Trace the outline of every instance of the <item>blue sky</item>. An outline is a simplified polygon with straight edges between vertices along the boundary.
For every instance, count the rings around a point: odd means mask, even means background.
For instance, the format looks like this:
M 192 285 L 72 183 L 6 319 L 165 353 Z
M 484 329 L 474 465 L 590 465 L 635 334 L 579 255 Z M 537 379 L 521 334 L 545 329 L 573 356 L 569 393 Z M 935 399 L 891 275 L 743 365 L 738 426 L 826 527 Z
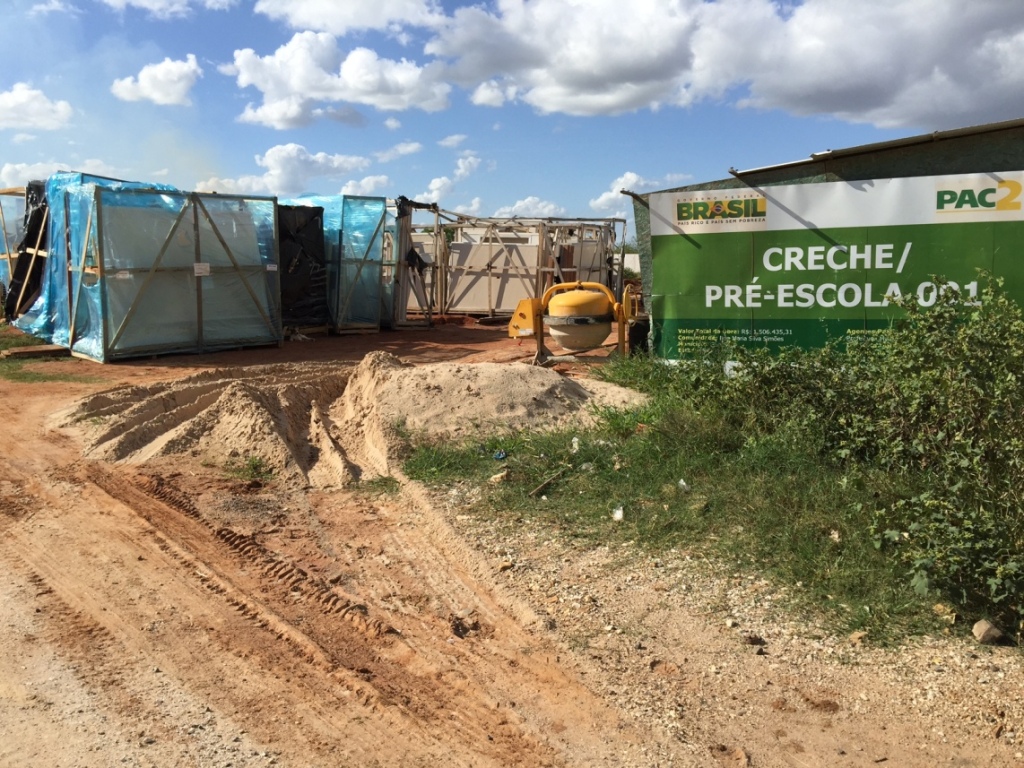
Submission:
M 800 159 L 818 151 L 1024 116 L 1024 3 L 1017 0 L 587 0 L 498 0 L 474 4 L 429 0 L 4 0 L 0 42 L 7 53 L 0 77 L 0 187 L 17 186 L 62 168 L 203 190 L 289 197 L 304 193 L 402 195 L 476 215 L 623 217 L 632 210 L 619 188 L 642 192 L 727 177 L 729 167 L 748 168 Z

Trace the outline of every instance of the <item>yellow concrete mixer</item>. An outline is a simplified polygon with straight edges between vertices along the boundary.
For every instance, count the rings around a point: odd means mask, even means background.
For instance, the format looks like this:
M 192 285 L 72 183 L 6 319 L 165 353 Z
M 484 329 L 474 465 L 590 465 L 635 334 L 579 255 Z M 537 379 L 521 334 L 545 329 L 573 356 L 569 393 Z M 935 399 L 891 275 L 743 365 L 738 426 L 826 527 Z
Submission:
M 617 349 L 620 355 L 625 355 L 626 327 L 635 314 L 636 303 L 630 288 L 624 294 L 622 303 L 616 301 L 613 293 L 604 285 L 591 282 L 559 283 L 548 289 L 540 299 L 524 299 L 519 302 L 509 325 L 509 336 L 513 338 L 535 337 L 537 345 L 537 353 L 534 359 L 534 364 L 543 364 L 552 356 L 543 343 L 543 327 L 547 325 L 550 336 L 563 348 L 570 353 L 599 348 L 610 333 L 613 320 L 618 326 Z

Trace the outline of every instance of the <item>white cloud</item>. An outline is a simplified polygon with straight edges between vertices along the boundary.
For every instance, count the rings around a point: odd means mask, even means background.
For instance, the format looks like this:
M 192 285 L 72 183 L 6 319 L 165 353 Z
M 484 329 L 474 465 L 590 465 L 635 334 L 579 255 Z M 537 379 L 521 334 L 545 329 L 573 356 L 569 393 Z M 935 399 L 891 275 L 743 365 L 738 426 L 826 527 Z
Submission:
M 666 176 L 659 180 L 645 179 L 636 173 L 629 171 L 613 180 L 606 191 L 596 198 L 589 201 L 590 207 L 596 211 L 603 212 L 620 211 L 628 200 L 620 191 L 624 189 L 635 192 L 640 192 L 666 188 L 673 185 L 672 182 L 681 183 L 683 178 L 681 175 Z
M 374 154 L 377 160 L 382 163 L 390 162 L 400 157 L 420 152 L 423 148 L 423 144 L 416 142 L 405 142 L 396 145 L 387 150 Z
M 448 176 L 441 176 L 431 180 L 426 191 L 416 196 L 415 200 L 421 202 L 434 203 L 438 203 L 454 189 L 454 183 Z
M 1024 93 L 1024 71 L 1017 64 L 1024 56 L 1024 3 L 975 0 L 968 11 L 957 3 L 932 0 L 785 0 L 637 0 L 627 4 L 617 0 L 504 0 L 457 9 L 423 50 L 448 64 L 447 77 L 469 91 L 474 105 L 497 107 L 520 100 L 542 113 L 606 115 L 725 99 L 742 108 L 781 109 L 797 115 L 822 115 L 885 126 L 948 127 L 1018 117 Z
M 267 184 L 266 175 L 246 175 L 234 179 L 230 178 L 213 177 L 197 182 L 194 186 L 195 191 L 225 194 L 252 195 L 268 195 L 273 194 Z
M 827 114 L 853 122 L 867 122 L 886 127 L 924 125 L 933 128 L 967 125 L 1021 116 L 1019 104 L 1024 93 L 1024 72 L 1014 62 L 1024 57 L 1024 4 L 977 0 L 966 14 L 952 3 L 906 0 L 898 3 L 864 0 L 855 7 L 833 0 L 809 0 L 785 18 L 764 9 L 759 15 L 771 24 L 767 28 L 751 19 L 750 9 L 737 0 L 722 3 L 723 24 L 732 26 L 727 44 L 725 29 L 699 36 L 696 50 L 700 57 L 723 59 L 727 50 L 742 52 L 731 60 L 755 76 L 749 78 L 749 97 L 739 104 L 767 109 L 782 109 L 798 115 Z M 767 33 L 770 45 L 749 45 L 755 40 L 764 40 Z M 728 86 L 716 82 L 718 93 Z
M 34 134 L 22 133 L 18 133 L 13 136 L 11 140 L 13 144 L 21 144 L 30 142 L 35 140 L 38 138 Z
M 424 202 L 439 203 L 454 191 L 458 182 L 467 178 L 475 172 L 481 164 L 481 160 L 474 152 L 466 151 L 456 160 L 456 166 L 452 174 L 454 178 L 447 176 L 437 177 L 431 180 L 426 191 L 414 198 Z
M 367 121 L 363 114 L 353 107 L 349 105 L 344 105 L 339 107 L 334 106 L 314 109 L 311 113 L 312 117 L 317 118 L 327 118 L 345 124 L 356 127 L 362 127 L 366 125 Z
M 397 119 L 393 117 L 390 117 L 384 120 L 384 126 L 389 130 L 393 131 L 397 130 L 402 126 L 401 122 Z
M 73 109 L 68 101 L 52 101 L 41 91 L 33 88 L 26 83 L 15 83 L 11 90 L 0 93 L 0 129 L 8 128 L 42 130 L 56 130 L 65 126 L 73 115 Z
M 118 98 L 125 101 L 134 101 L 147 100 L 160 105 L 190 105 L 189 92 L 203 72 L 194 54 L 188 54 L 186 60 L 172 60 L 166 57 L 161 63 L 145 65 L 136 77 L 131 77 L 115 80 L 111 87 L 111 92 Z
M 264 174 L 243 176 L 234 179 L 220 178 L 210 178 L 197 184 L 196 189 L 202 191 L 216 191 L 224 193 L 267 194 L 282 196 L 296 195 L 307 191 L 312 181 L 321 178 L 336 178 L 366 169 L 370 164 L 370 159 L 358 156 L 330 155 L 323 152 L 311 154 L 301 145 L 292 143 L 271 147 L 264 155 L 255 157 L 256 164 L 266 169 Z
M 355 0 L 257 0 L 254 10 L 276 21 L 283 21 L 294 29 L 330 33 L 341 37 L 355 31 L 372 30 L 393 32 L 404 27 L 434 27 L 444 22 L 444 15 L 438 4 L 429 0 L 376 0 L 372 2 L 359 2 Z
M 471 102 L 478 106 L 501 107 L 510 97 L 514 97 L 515 91 L 515 87 L 509 87 L 507 90 L 503 88 L 494 80 L 490 80 L 478 85 L 473 92 L 471 96 Z
M 441 65 L 419 66 L 405 59 L 398 61 L 380 58 L 373 50 L 358 47 L 343 56 L 333 36 L 325 33 L 300 32 L 271 55 L 261 57 L 251 49 L 235 50 L 233 64 L 220 67 L 220 72 L 235 76 L 239 88 L 254 87 L 263 94 L 263 103 L 258 106 L 248 105 L 240 118 L 244 122 L 257 123 L 280 129 L 297 127 L 307 124 L 313 119 L 316 105 L 325 102 L 346 102 L 374 107 L 381 110 L 401 110 L 416 108 L 426 111 L 437 111 L 447 107 L 451 86 L 441 80 Z
M 370 196 L 381 190 L 386 189 L 390 183 L 389 177 L 385 175 L 366 176 L 360 181 L 352 180 L 348 181 L 341 189 L 341 194 L 353 196 Z
M 528 218 L 552 218 L 566 215 L 566 209 L 552 202 L 543 200 L 535 196 L 530 196 L 509 206 L 500 208 L 492 215 L 499 218 L 523 217 Z
M 226 10 L 237 4 L 237 0 L 99 0 L 112 9 L 123 12 L 129 8 L 133 8 L 148 12 L 151 16 L 161 19 L 168 19 L 185 17 L 191 14 L 195 8 L 203 8 L 209 10 Z
M 438 142 L 438 145 L 447 148 L 456 148 L 464 142 L 468 137 L 464 134 L 454 134 L 446 137 Z
M 63 13 L 71 15 L 80 15 L 83 11 L 74 5 L 63 0 L 47 0 L 47 2 L 34 4 L 29 11 L 29 15 L 33 16 L 42 15 L 46 15 L 52 13 Z
M 83 161 L 71 164 L 52 161 L 33 163 L 6 163 L 0 166 L 0 187 L 14 187 L 23 186 L 33 180 L 44 180 L 58 171 L 74 171 L 113 178 L 123 177 L 123 171 L 97 159 L 88 159 Z
M 477 170 L 481 162 L 480 158 L 471 152 L 468 152 L 457 160 L 454 176 L 455 181 L 459 181 L 465 179 Z
M 474 197 L 468 206 L 464 205 L 456 206 L 453 212 L 469 216 L 479 216 L 482 208 L 482 202 L 480 197 Z
M 588 0 L 584 8 L 575 0 L 507 0 L 498 4 L 496 13 L 490 13 L 482 6 L 460 9 L 424 50 L 450 61 L 453 80 L 473 91 L 471 99 L 477 105 L 498 106 L 518 97 L 541 112 L 559 112 L 582 115 L 612 114 L 649 107 L 672 91 L 675 79 L 691 65 L 690 46 L 700 4 L 694 0 L 636 0 L 626 5 L 619 0 Z

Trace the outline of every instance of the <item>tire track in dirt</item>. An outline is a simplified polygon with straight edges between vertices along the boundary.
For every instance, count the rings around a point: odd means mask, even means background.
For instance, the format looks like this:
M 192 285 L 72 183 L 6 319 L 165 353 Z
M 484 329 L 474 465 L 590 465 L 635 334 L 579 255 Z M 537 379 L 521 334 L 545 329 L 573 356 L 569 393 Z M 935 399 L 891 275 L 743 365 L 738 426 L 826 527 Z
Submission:
M 192 499 L 162 478 L 142 474 L 124 476 L 103 466 L 91 466 L 88 471 L 90 481 L 146 519 L 158 531 L 157 546 L 182 566 L 182 570 L 227 603 L 238 616 L 286 646 L 300 663 L 310 665 L 335 687 L 342 686 L 341 698 L 357 702 L 379 716 L 386 711 L 401 721 L 412 718 L 404 727 L 420 732 L 427 723 L 445 722 L 448 737 L 479 755 L 490 755 L 501 764 L 513 754 L 524 764 L 557 764 L 556 751 L 516 724 L 520 718 L 497 710 L 486 694 L 482 699 L 472 686 L 453 686 L 450 675 L 419 656 L 386 621 L 371 616 L 366 604 L 354 602 L 292 561 L 268 550 L 252 536 L 214 525 L 204 517 Z M 229 575 L 214 567 L 227 553 L 236 558 L 241 566 Z M 243 580 L 242 571 L 256 575 Z
M 160 476 L 145 474 L 134 478 L 133 485 L 143 492 L 194 519 L 210 531 L 240 557 L 259 569 L 264 576 L 284 584 L 292 593 L 297 592 L 310 602 L 319 604 L 323 613 L 340 615 L 373 640 L 397 633 L 394 628 L 378 618 L 370 618 L 367 606 L 350 600 L 324 581 L 312 576 L 296 564 L 265 549 L 254 536 L 236 531 L 228 527 L 215 527 L 200 512 L 191 498 L 173 487 Z M 206 585 L 215 591 L 224 587 Z M 259 613 L 258 609 L 252 608 L 253 613 Z
M 207 639 L 254 669 L 274 670 L 274 678 L 309 693 L 307 705 L 329 723 L 333 703 L 353 717 L 360 708 L 374 725 L 359 730 L 367 743 L 382 728 L 402 732 L 406 747 L 388 738 L 390 754 L 430 755 L 453 751 L 470 763 L 506 765 L 589 764 L 632 753 L 643 738 L 560 665 L 558 653 L 525 606 L 496 595 L 494 580 L 465 558 L 448 530 L 441 540 L 405 527 L 404 510 L 393 510 L 369 527 L 355 530 L 360 545 L 351 548 L 345 538 L 317 537 L 306 519 L 273 506 L 310 508 L 307 490 L 343 487 L 350 479 L 392 470 L 399 424 L 409 409 L 431 412 L 438 427 L 472 428 L 495 418 L 553 421 L 555 414 L 571 418 L 589 401 L 589 393 L 548 372 L 525 368 L 510 380 L 504 367 L 413 370 L 387 355 L 374 354 L 359 367 L 359 376 L 322 367 L 315 372 L 289 367 L 240 372 L 216 371 L 154 387 L 114 391 L 86 400 L 62 424 L 101 434 L 86 455 L 118 460 L 119 465 L 81 464 L 71 482 L 98 489 L 152 527 L 146 543 L 198 594 L 210 595 L 199 624 Z M 260 494 L 261 505 L 220 505 L 226 494 L 254 492 L 228 488 L 208 470 L 232 459 L 270 462 L 275 490 Z M 323 525 L 336 513 L 362 515 L 350 492 L 324 493 Z
M 91 466 L 89 478 L 106 493 L 122 502 L 156 528 L 158 547 L 180 564 L 188 575 L 198 580 L 206 590 L 224 599 L 234 611 L 260 629 L 266 629 L 293 648 L 302 660 L 314 662 L 325 671 L 352 667 L 351 662 L 331 652 L 271 608 L 237 585 L 232 578 L 215 570 L 224 553 L 215 552 L 218 544 L 236 556 L 246 565 L 254 566 L 268 592 L 297 593 L 308 599 L 311 595 L 319 598 L 321 605 L 331 596 L 336 599 L 328 604 L 323 613 L 340 613 L 357 607 L 328 588 L 310 588 L 311 580 L 302 569 L 272 555 L 251 537 L 226 528 L 217 528 L 200 513 L 192 500 L 159 477 L 147 475 L 123 477 L 101 466 Z M 388 627 L 379 620 L 351 622 L 372 640 L 387 634 Z M 178 511 L 198 524 L 200 535 L 184 533 L 182 521 L 174 522 L 172 511 Z M 363 698 L 361 687 L 352 685 L 352 692 Z M 208 541 L 200 541 L 204 533 Z
M 200 765 L 215 762 L 217 753 L 227 749 L 228 736 L 214 726 L 199 737 L 182 742 L 174 719 L 168 719 L 169 710 L 187 718 L 202 707 L 190 694 L 178 690 L 161 675 L 159 667 L 151 667 L 121 635 L 125 627 L 104 625 L 90 610 L 88 599 L 80 609 L 72 605 L 61 593 L 65 591 L 60 579 L 42 575 L 35 566 L 49 566 L 30 547 L 12 538 L 0 543 L 0 559 L 9 573 L 19 576 L 34 590 L 35 611 L 45 630 L 36 639 L 57 650 L 89 696 L 90 711 L 102 724 L 110 713 L 132 726 L 129 730 L 111 733 L 112 749 L 134 765 L 156 768 L 167 763 L 146 754 L 149 744 L 174 742 L 178 764 Z M 237 738 L 230 750 L 236 752 L 243 748 L 255 754 L 257 745 L 247 738 Z M 82 595 L 69 594 L 67 599 L 74 600 Z
M 0 479 L 0 531 L 20 520 L 30 517 L 33 513 L 31 505 L 23 484 L 8 478 L 9 479 Z
M 360 673 L 338 668 L 332 660 L 317 665 L 298 650 L 317 647 L 286 620 L 279 620 L 288 637 L 279 640 L 272 625 L 260 630 L 257 623 L 269 614 L 239 591 L 236 608 L 219 596 L 214 604 L 200 596 L 231 590 L 231 585 L 213 572 L 204 573 L 210 590 L 196 572 L 203 566 L 193 555 L 153 529 L 140 514 L 134 531 L 126 530 L 121 513 L 129 508 L 79 503 L 82 514 L 62 509 L 53 527 L 61 533 L 58 547 L 45 543 L 37 536 L 14 530 L 0 549 L 0 563 L 19 563 L 33 575 L 41 595 L 54 595 L 61 608 L 39 614 L 49 628 L 45 637 L 76 670 L 96 670 L 82 681 L 126 722 L 142 722 L 148 738 L 180 742 L 180 734 L 153 731 L 141 719 L 143 702 L 165 719 L 160 702 L 167 691 L 148 677 L 158 668 L 187 688 L 183 696 L 207 701 L 223 717 L 243 712 L 247 728 L 295 759 L 294 765 L 337 764 L 338 756 L 347 754 L 358 764 L 361 756 L 373 755 L 383 743 L 408 758 L 408 765 L 439 765 L 453 751 L 466 753 L 452 764 L 473 765 L 482 755 L 451 739 L 453 734 L 425 727 L 399 706 L 382 703 L 382 698 Z M 117 543 L 115 560 L 161 582 L 159 593 L 147 596 L 162 611 L 184 605 L 191 614 L 147 622 L 154 605 L 139 613 L 136 599 L 125 594 L 120 568 L 112 585 L 78 583 L 71 574 L 81 572 L 79 554 L 94 551 L 97 539 Z M 80 466 L 77 470 L 103 482 L 98 468 Z M 192 597 L 180 591 L 187 581 L 200 588 Z M 188 759 L 181 764 L 221 764 L 226 761 Z M 520 741 L 516 746 L 535 756 L 537 749 Z M 94 502 L 95 491 L 85 484 L 83 496 Z M 172 581 L 183 581 L 182 585 L 168 584 L 167 566 L 173 567 Z M 503 765 L 501 757 L 481 764 Z M 155 624 L 167 624 L 163 631 L 152 631 Z M 87 638 L 103 638 L 102 646 Z M 104 560 L 114 551 L 108 545 Z

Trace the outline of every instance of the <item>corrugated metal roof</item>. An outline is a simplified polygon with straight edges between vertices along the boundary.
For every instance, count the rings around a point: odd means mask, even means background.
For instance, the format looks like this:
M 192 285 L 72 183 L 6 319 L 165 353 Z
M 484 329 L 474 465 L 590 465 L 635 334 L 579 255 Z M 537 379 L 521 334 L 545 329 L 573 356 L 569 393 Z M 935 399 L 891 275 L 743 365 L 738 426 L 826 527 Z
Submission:
M 842 149 L 828 150 L 812 154 L 810 158 L 745 170 L 729 169 L 729 173 L 737 177 L 796 166 L 811 164 L 837 158 L 871 153 L 889 149 L 910 146 L 1016 128 L 1024 126 L 1024 118 L 942 131 Z

